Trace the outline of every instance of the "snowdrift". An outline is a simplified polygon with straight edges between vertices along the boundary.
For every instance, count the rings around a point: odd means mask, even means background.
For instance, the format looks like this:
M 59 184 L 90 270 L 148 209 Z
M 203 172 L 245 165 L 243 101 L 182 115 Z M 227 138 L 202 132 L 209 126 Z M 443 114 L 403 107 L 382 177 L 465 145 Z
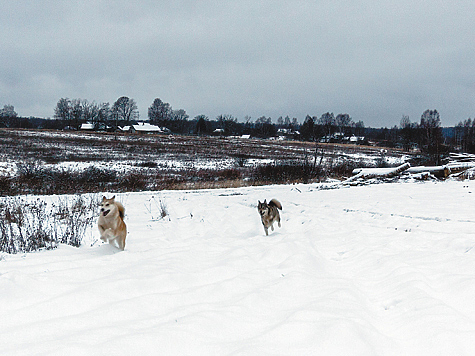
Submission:
M 63 246 L 55 250 L 19 255 L 1 255 L 0 264 L 0 355 L 228 355 L 471 355 L 475 349 L 475 219 L 474 182 L 439 182 L 386 184 L 326 189 L 325 185 L 272 186 L 223 190 L 150 192 L 116 195 L 126 208 L 126 221 L 129 233 L 124 253 L 98 242 L 98 233 L 95 228 L 87 231 L 82 248 Z M 276 198 L 283 204 L 282 227 L 265 236 L 256 208 L 257 200 Z M 164 205 L 169 215 L 160 216 Z

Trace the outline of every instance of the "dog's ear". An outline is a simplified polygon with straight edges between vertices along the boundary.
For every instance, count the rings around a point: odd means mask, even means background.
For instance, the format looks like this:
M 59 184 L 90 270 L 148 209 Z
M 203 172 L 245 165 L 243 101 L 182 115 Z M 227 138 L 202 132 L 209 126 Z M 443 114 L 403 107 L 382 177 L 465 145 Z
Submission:
M 113 201 L 114 201 L 115 197 L 115 195 L 110 199 Z
M 266 199 L 265 199 L 263 204 L 266 204 L 267 205 Z
M 102 201 L 105 201 L 106 199 L 106 197 L 104 195 Z

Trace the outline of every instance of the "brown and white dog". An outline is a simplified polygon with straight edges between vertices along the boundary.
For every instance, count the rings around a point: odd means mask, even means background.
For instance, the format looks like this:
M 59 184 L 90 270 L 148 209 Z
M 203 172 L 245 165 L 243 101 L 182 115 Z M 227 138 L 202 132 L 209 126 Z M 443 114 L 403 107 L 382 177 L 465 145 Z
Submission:
M 101 236 L 101 240 L 117 247 L 122 250 L 124 250 L 127 231 L 126 225 L 124 221 L 125 209 L 121 203 L 115 201 L 115 196 L 108 200 L 104 195 L 101 204 L 100 213 L 98 221 L 98 226 Z
M 268 230 L 269 226 L 274 231 L 273 224 L 277 220 L 279 228 L 281 226 L 280 219 L 280 215 L 278 209 L 282 210 L 282 206 L 280 202 L 273 198 L 268 204 L 265 199 L 263 203 L 258 200 L 258 210 L 261 217 L 262 224 L 263 224 L 266 235 L 268 237 Z

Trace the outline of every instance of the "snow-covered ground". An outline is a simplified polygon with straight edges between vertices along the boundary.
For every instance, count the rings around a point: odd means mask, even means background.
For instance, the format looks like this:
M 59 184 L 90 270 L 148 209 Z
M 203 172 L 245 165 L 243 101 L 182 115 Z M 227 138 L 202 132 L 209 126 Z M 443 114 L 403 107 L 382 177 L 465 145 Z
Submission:
M 128 239 L 124 253 L 99 243 L 95 228 L 86 233 L 84 247 L 61 246 L 56 250 L 19 255 L 2 255 L 0 262 L 0 355 L 399 355 L 474 355 L 475 344 L 475 182 L 440 182 L 382 184 L 324 190 L 321 185 L 272 186 L 218 190 L 148 192 L 117 195 L 127 208 Z M 256 209 L 257 200 L 278 198 L 283 205 L 282 226 L 266 237 Z M 169 216 L 160 219 L 160 202 L 167 207 Z

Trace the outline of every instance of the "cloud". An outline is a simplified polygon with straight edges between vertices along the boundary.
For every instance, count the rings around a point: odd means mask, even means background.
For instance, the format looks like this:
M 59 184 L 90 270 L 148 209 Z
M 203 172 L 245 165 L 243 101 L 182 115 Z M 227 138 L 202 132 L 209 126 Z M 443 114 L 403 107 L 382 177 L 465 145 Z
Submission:
M 439 110 L 444 125 L 454 124 L 473 115 L 474 72 L 472 41 L 475 35 L 473 25 L 475 11 L 470 0 L 461 0 L 448 4 L 437 0 L 415 1 L 309 1 L 172 1 L 73 1 L 69 2 L 20 0 L 0 4 L 0 28 L 2 32 L 0 66 L 0 105 L 13 104 L 20 115 L 52 116 L 57 101 L 62 97 L 111 102 L 125 94 L 138 102 L 142 118 L 146 118 L 147 108 L 157 96 L 177 109 L 184 108 L 191 117 L 203 113 L 211 118 L 227 112 L 241 119 L 246 115 L 278 117 L 288 115 L 302 120 L 307 114 L 318 116 L 325 112 L 345 112 L 371 126 L 394 126 L 405 113 L 415 122 L 427 108 Z

